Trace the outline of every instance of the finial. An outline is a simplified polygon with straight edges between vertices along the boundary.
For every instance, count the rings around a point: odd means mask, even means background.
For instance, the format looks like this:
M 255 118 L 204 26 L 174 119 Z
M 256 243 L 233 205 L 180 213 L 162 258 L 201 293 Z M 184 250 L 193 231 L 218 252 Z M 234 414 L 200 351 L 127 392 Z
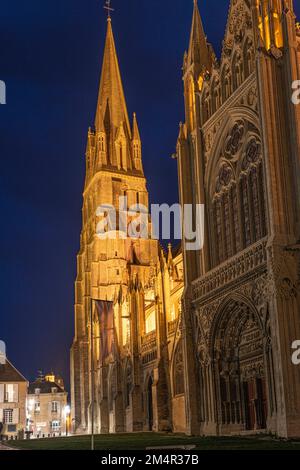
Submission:
M 111 7 L 111 0 L 106 0 L 105 3 L 106 3 L 104 7 L 103 7 L 106 11 L 107 9 L 107 20 L 110 21 L 111 19 L 111 12 L 115 10 L 112 8 Z

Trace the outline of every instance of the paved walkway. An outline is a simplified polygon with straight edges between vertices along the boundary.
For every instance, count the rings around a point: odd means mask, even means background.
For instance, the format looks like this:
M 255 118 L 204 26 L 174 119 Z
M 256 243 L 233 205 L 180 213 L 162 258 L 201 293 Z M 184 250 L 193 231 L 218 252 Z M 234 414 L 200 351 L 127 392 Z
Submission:
M 17 449 L 11 448 L 9 447 L 0 443 L 0 451 L 4 450 L 5 451 L 9 450 L 12 451 Z

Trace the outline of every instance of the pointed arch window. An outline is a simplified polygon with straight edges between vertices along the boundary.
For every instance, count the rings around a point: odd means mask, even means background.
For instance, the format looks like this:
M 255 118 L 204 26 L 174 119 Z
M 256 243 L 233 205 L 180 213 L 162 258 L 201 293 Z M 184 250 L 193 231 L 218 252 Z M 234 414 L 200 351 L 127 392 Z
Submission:
M 223 83 L 222 92 L 222 101 L 224 102 L 230 97 L 231 93 L 231 77 L 230 70 L 228 64 L 224 67 L 222 75 L 222 85 Z
M 114 407 L 114 402 L 116 397 L 117 389 L 117 377 L 116 366 L 114 365 L 110 367 L 109 386 L 109 411 L 113 411 Z
M 256 241 L 262 237 L 261 223 L 260 212 L 259 197 L 259 193 L 257 175 L 257 171 L 256 167 L 251 169 L 250 178 L 251 188 L 252 198 L 251 196 L 254 222 L 255 237 Z
M 185 390 L 184 389 L 184 370 L 183 357 L 182 342 L 181 339 L 177 346 L 175 353 L 173 367 L 173 376 L 174 392 L 174 396 L 176 396 L 183 395 Z
M 127 366 L 126 373 L 126 385 L 125 383 L 126 391 L 126 399 L 125 401 L 126 407 L 127 409 L 130 405 L 130 397 L 132 389 L 133 382 L 132 379 L 132 367 L 130 361 Z
M 247 247 L 251 245 L 251 223 L 250 218 L 249 199 L 248 180 L 246 176 L 244 175 L 241 179 L 240 185 L 241 199 L 241 205 L 242 219 L 244 223 L 243 228 L 244 246 Z
M 121 141 L 120 144 L 120 161 L 122 169 L 124 167 L 123 162 L 123 145 Z
M 227 192 L 223 197 L 223 208 L 224 220 L 225 250 L 225 257 L 226 259 L 232 256 L 232 250 L 231 229 L 230 217 L 229 200 L 229 195 Z
M 189 112 L 189 120 L 190 126 L 192 130 L 195 128 L 196 106 L 195 89 L 195 87 L 193 79 L 192 76 L 189 82 L 188 93 L 189 100 L 188 98 Z
M 209 117 L 208 100 L 207 101 L 208 95 L 208 93 L 207 92 L 203 92 L 202 98 L 201 101 L 201 115 L 202 123 L 205 123 Z
M 104 136 L 101 136 L 100 143 L 100 147 L 102 152 L 106 151 L 105 150 L 105 141 Z
M 245 43 L 244 50 L 244 61 L 245 67 L 244 65 L 245 75 L 245 79 L 251 74 L 254 68 L 254 57 L 253 59 L 254 54 L 253 47 L 253 43 L 251 39 L 247 39 Z
M 260 211 L 261 227 L 262 237 L 265 237 L 267 234 L 267 230 L 266 209 L 266 203 L 264 185 L 264 180 L 263 165 L 261 161 L 258 166 L 258 185 L 259 197 Z
M 221 206 L 221 202 L 219 198 L 217 198 L 214 203 L 214 209 L 215 231 L 215 243 L 217 248 L 216 251 L 216 264 L 221 263 L 223 260 L 222 237 L 222 227 Z
M 213 218 L 211 223 L 212 237 L 211 255 L 214 266 L 218 265 L 267 235 L 266 208 L 263 165 L 261 149 L 261 145 L 257 137 L 252 137 L 239 145 L 236 152 L 227 152 L 227 159 L 222 162 L 216 182 L 215 193 L 212 200 L 212 204 L 210 213 Z M 228 149 L 228 145 L 226 140 L 224 149 Z
M 240 224 L 239 215 L 238 200 L 236 183 L 235 182 L 232 186 L 231 191 L 231 218 L 233 229 L 233 234 L 232 232 L 233 240 L 233 253 L 237 253 L 239 251 L 240 247 Z
M 234 56 L 232 63 L 232 67 L 233 89 L 235 90 L 240 87 L 240 86 L 243 82 L 244 78 L 244 68 L 242 59 L 242 55 L 240 51 L 237 51 Z
M 212 86 L 211 91 L 212 100 L 211 101 L 211 110 L 212 114 L 218 110 L 220 106 L 220 90 L 219 81 L 216 79 L 215 79 Z

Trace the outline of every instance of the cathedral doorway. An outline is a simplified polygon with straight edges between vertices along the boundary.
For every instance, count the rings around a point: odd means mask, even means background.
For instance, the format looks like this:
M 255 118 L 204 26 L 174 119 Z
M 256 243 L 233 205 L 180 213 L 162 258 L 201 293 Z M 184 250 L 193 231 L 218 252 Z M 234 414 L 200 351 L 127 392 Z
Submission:
M 218 419 L 223 432 L 242 431 L 251 431 L 262 430 L 266 428 L 267 412 L 267 403 L 266 380 L 264 362 L 263 334 L 258 316 L 249 306 L 239 301 L 230 301 L 220 315 L 214 340 L 214 353 L 216 368 L 217 400 Z
M 151 376 L 150 375 L 147 386 L 147 414 L 148 426 L 148 430 L 151 431 L 153 430 L 153 388 L 152 390 L 153 384 L 153 380 Z
M 245 430 L 266 429 L 266 412 L 267 414 L 266 406 L 265 381 L 261 378 L 257 378 L 251 380 L 247 382 L 243 382 L 243 401 L 245 421 Z

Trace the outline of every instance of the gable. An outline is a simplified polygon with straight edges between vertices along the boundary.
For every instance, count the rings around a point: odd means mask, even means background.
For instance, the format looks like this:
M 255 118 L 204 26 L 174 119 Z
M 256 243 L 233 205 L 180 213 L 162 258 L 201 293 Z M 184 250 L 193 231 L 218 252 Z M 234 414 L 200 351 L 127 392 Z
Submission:
M 222 52 L 221 64 L 222 66 L 222 61 L 231 57 L 236 47 L 241 47 L 241 46 L 248 34 L 252 34 L 252 20 L 251 11 L 250 0 L 231 0 L 229 8 L 228 18 L 225 33 Z
M 27 382 L 27 381 L 23 375 L 10 363 L 7 359 L 5 364 L 0 364 L 0 382 L 4 383 L 11 382 Z

